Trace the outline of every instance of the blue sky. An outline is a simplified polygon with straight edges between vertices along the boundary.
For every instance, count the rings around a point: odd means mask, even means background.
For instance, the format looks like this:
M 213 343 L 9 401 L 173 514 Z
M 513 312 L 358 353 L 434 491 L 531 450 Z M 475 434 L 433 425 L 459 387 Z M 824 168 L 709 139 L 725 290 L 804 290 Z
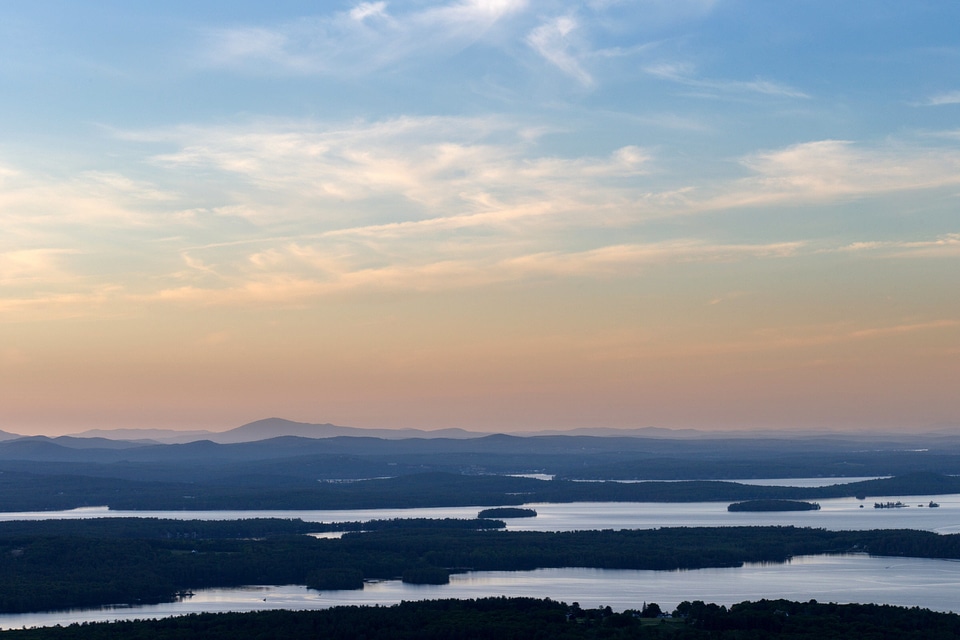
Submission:
M 726 428 L 917 429 L 960 423 L 955 381 L 960 373 L 960 215 L 960 7 L 948 2 L 757 2 L 717 0 L 556 2 L 481 0 L 460 2 L 256 3 L 7 2 L 0 10 L 0 364 L 0 429 L 63 432 L 93 426 L 226 427 L 269 415 L 354 425 L 524 429 L 589 426 Z

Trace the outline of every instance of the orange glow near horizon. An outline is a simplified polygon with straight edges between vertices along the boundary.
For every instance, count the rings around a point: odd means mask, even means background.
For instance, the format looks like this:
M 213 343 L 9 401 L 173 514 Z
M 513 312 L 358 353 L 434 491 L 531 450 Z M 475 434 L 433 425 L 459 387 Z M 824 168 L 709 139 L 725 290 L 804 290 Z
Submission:
M 860 8 L 844 3 L 618 2 L 425 0 L 382 3 L 165 3 L 114 3 L 109 13 L 52 0 L 0 5 L 0 121 L 6 125 L 0 145 L 0 429 L 18 433 L 73 433 L 92 428 L 226 429 L 268 416 L 349 426 L 526 431 L 583 427 L 729 429 L 919 430 L 960 427 L 960 79 L 957 75 L 958 3 L 890 3 L 865 26 Z

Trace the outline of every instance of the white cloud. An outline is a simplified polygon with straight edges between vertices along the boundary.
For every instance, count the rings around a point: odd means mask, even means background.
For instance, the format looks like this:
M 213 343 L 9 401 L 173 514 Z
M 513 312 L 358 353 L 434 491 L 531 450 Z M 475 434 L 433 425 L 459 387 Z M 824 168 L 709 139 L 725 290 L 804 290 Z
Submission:
M 40 319 L 48 320 L 55 319 L 102 316 L 104 308 L 117 301 L 130 302 L 122 296 L 120 288 L 113 285 L 102 285 L 79 290 L 75 289 L 68 291 L 45 291 L 33 292 L 29 295 L 0 295 L 0 313 L 23 320 Z
M 602 156 L 569 158 L 538 155 L 538 138 L 524 135 L 525 125 L 494 118 L 409 118 L 327 127 L 305 122 L 257 123 L 241 127 L 177 129 L 159 136 L 182 149 L 155 159 L 170 170 L 201 170 L 207 180 L 218 173 L 243 200 L 217 208 L 224 215 L 245 218 L 261 230 L 251 239 L 196 245 L 183 249 L 184 271 L 156 297 L 166 300 L 240 301 L 266 298 L 283 300 L 381 288 L 444 289 L 544 277 L 614 277 L 652 264 L 786 258 L 855 249 L 813 240 L 747 244 L 720 244 L 694 238 L 629 243 L 648 219 L 736 207 L 789 203 L 819 203 L 898 190 L 927 188 L 960 182 L 960 155 L 948 148 L 923 148 L 892 144 L 871 147 L 835 140 L 816 141 L 750 155 L 740 162 L 748 176 L 724 181 L 697 182 L 685 188 L 658 191 L 649 151 L 629 144 Z M 913 251 L 954 251 L 955 239 L 951 236 L 908 248 Z M 296 234 L 275 233 L 292 227 Z
M 175 204 L 175 195 L 152 184 L 132 179 L 118 172 L 90 171 L 62 178 L 8 168 L 0 175 L 0 226 L 4 231 L 0 238 L 0 311 L 22 318 L 46 318 L 91 316 L 99 314 L 103 304 L 116 299 L 123 287 L 117 283 L 142 277 L 142 287 L 152 278 L 166 278 L 156 271 L 145 238 L 173 232 L 179 222 L 169 209 Z
M 919 104 L 927 106 L 934 106 L 955 105 L 960 104 L 960 90 L 933 95 Z
M 67 250 L 52 248 L 42 248 L 40 249 L 25 249 L 0 252 L 0 286 L 21 285 L 35 283 L 48 284 L 52 282 L 62 282 L 76 280 L 61 264 L 60 258 L 72 252 Z
M 278 68 L 295 73 L 313 73 L 342 75 L 389 66 L 404 58 L 457 51 L 483 38 L 485 33 L 509 15 L 523 11 L 526 0 L 463 0 L 391 12 L 387 2 L 362 2 L 345 12 L 301 19 L 274 27 L 237 27 L 211 31 L 205 58 L 213 66 L 241 67 L 265 70 Z
M 805 244 L 801 242 L 762 244 L 720 244 L 691 239 L 680 239 L 646 244 L 624 244 L 612 245 L 586 251 L 569 253 L 551 252 L 514 257 L 505 263 L 519 271 L 538 272 L 567 276 L 590 275 L 623 275 L 625 269 L 649 265 L 696 262 L 733 262 L 750 258 L 783 258 L 796 256 Z
M 587 3 L 569 2 L 530 3 L 526 0 L 428 0 L 424 3 L 364 1 L 338 12 L 313 15 L 271 26 L 257 25 L 231 27 L 209 30 L 198 59 L 210 66 L 231 68 L 254 73 L 310 74 L 351 77 L 384 69 L 397 69 L 400 64 L 428 62 L 431 66 L 480 42 L 499 51 L 498 62 L 512 57 L 524 62 L 528 50 L 584 87 L 593 88 L 613 59 L 644 54 L 657 46 L 656 42 L 630 40 L 631 34 L 655 32 L 673 24 L 703 18 L 717 3 L 710 0 L 650 0 L 640 3 L 602 2 Z M 763 78 L 750 81 L 712 81 L 691 76 L 676 76 L 669 79 L 713 91 L 756 93 L 800 97 L 806 94 Z
M 960 321 L 942 319 L 933 321 L 921 322 L 914 322 L 889 326 L 875 327 L 851 331 L 848 336 L 855 339 L 872 338 L 913 333 L 940 329 L 960 327 Z
M 270 300 L 293 304 L 324 295 L 382 290 L 441 290 L 544 278 L 618 278 L 657 265 L 771 260 L 840 252 L 882 256 L 957 256 L 960 238 L 954 233 L 927 239 L 852 242 L 790 237 L 755 243 L 720 242 L 704 237 L 672 237 L 660 226 L 645 226 L 651 219 L 789 202 L 798 206 L 960 183 L 960 152 L 949 146 L 921 147 L 902 144 L 860 145 L 848 141 L 820 140 L 752 154 L 741 160 L 741 177 L 695 180 L 680 188 L 657 188 L 676 179 L 645 149 L 628 143 L 600 154 L 564 157 L 544 153 L 528 125 L 499 118 L 407 117 L 375 122 L 353 122 L 333 127 L 306 121 L 265 122 L 206 128 L 188 127 L 131 136 L 141 144 L 160 142 L 178 150 L 155 157 L 157 184 L 137 181 L 119 172 L 89 172 L 60 181 L 7 168 L 0 177 L 0 218 L 6 233 L 0 248 L 0 271 L 6 275 L 3 308 L 10 312 L 81 313 L 86 299 L 92 309 L 138 301 L 192 304 L 242 304 Z M 210 205 L 183 211 L 182 199 L 164 184 L 178 184 L 178 193 L 199 190 Z M 147 241 L 150 251 L 130 250 Z M 116 266 L 98 271 L 97 262 Z
M 931 240 L 865 241 L 852 243 L 842 248 L 843 251 L 854 252 L 871 252 L 894 257 L 960 257 L 960 233 L 951 233 L 943 235 Z
M 260 189 L 277 194 L 289 203 L 301 199 L 327 203 L 346 213 L 352 205 L 392 198 L 390 218 L 403 213 L 403 223 L 500 212 L 510 218 L 532 205 L 547 202 L 554 210 L 584 203 L 613 203 L 635 189 L 631 181 L 647 173 L 652 162 L 649 152 L 628 144 L 605 157 L 567 158 L 535 155 L 536 140 L 529 137 L 525 126 L 490 118 L 401 118 L 396 120 L 323 128 L 307 123 L 269 124 L 238 128 L 176 130 L 166 135 L 183 145 L 179 151 L 156 157 L 156 161 L 166 167 L 202 167 L 241 177 Z M 303 208 L 287 207 L 285 215 L 275 208 L 239 207 L 234 212 L 250 212 L 259 217 L 315 215 Z
M 216 50 L 210 52 L 213 63 L 226 64 L 236 60 L 251 58 L 263 58 L 291 66 L 295 66 L 292 59 L 288 58 L 284 50 L 288 43 L 288 37 L 284 33 L 263 28 L 249 27 L 224 30 L 217 33 L 216 42 Z
M 421 255 L 385 261 L 378 255 L 375 263 L 369 263 L 368 256 L 341 252 L 325 243 L 310 244 L 300 240 L 281 244 L 267 250 L 256 251 L 231 265 L 232 278 L 225 285 L 210 289 L 194 285 L 178 286 L 146 295 L 142 300 L 189 301 L 207 304 L 241 304 L 265 302 L 296 304 L 305 299 L 333 294 L 400 290 L 421 291 L 451 290 L 517 281 L 530 278 L 621 277 L 649 266 L 676 263 L 700 263 L 733 262 L 750 259 L 773 259 L 794 257 L 803 249 L 803 243 L 741 244 L 720 244 L 683 239 L 653 243 L 618 244 L 582 251 L 522 253 L 515 245 L 490 242 L 479 248 L 465 244 L 442 243 L 430 247 Z
M 794 145 L 785 148 L 753 154 L 742 159 L 741 164 L 751 172 L 750 176 L 725 183 L 677 192 L 673 206 L 680 208 L 686 207 L 689 212 L 774 204 L 786 201 L 805 204 L 879 195 L 885 193 L 935 188 L 960 184 L 960 150 L 947 147 L 932 147 L 928 148 L 891 143 L 871 147 L 840 140 L 822 140 Z
M 790 98 L 809 98 L 808 94 L 798 89 L 766 79 L 758 78 L 749 81 L 735 80 L 722 80 L 702 78 L 697 76 L 692 65 L 684 63 L 676 63 L 663 62 L 646 66 L 645 71 L 651 75 L 683 85 L 706 90 L 731 94 L 742 93 L 749 93 Z
M 776 191 L 800 192 L 815 197 L 924 188 L 960 183 L 960 153 L 952 149 L 918 149 L 890 147 L 884 148 L 868 148 L 855 145 L 849 141 L 825 140 L 799 144 L 772 152 L 757 154 L 744 160 L 744 165 L 759 174 L 758 181 Z
M 576 54 L 570 50 L 575 49 L 572 35 L 579 25 L 573 16 L 561 16 L 539 26 L 530 33 L 527 38 L 527 43 L 543 57 L 562 71 L 575 79 L 584 86 L 591 86 L 594 82 L 592 77 L 582 66 Z
M 16 237 L 19 243 L 50 237 L 67 237 L 78 229 L 99 226 L 105 228 L 129 228 L 156 225 L 165 218 L 157 213 L 179 197 L 175 193 L 158 188 L 152 184 L 131 179 L 117 172 L 87 171 L 65 179 L 8 169 L 5 175 L 0 175 L 0 222 L 7 237 Z M 0 238 L 0 250 L 4 244 Z
M 368 18 L 376 18 L 387 19 L 388 17 L 386 10 L 386 2 L 364 2 L 355 6 L 349 13 L 351 19 L 361 22 Z
M 108 197 L 121 195 L 135 200 L 148 201 L 171 201 L 176 199 L 176 194 L 159 189 L 151 184 L 134 180 L 117 172 L 87 171 L 79 174 L 79 182 L 85 183 L 90 191 L 101 197 Z

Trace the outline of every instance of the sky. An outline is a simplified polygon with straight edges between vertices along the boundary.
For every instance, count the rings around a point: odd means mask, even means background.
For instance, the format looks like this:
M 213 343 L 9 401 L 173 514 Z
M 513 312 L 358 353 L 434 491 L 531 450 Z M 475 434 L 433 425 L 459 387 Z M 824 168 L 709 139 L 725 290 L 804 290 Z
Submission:
M 939 1 L 847 0 L 424 0 L 375 2 L 8 0 L 0 12 L 0 430 L 53 435 L 95 428 L 225 429 L 270 416 L 361 427 L 522 431 L 587 427 L 879 431 L 927 431 L 960 425 L 960 3 Z

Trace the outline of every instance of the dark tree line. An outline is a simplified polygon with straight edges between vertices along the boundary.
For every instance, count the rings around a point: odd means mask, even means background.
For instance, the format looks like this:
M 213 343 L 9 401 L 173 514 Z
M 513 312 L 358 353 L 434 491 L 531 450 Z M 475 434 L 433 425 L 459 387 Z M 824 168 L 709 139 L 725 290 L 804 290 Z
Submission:
M 448 473 L 427 473 L 345 483 L 302 482 L 293 484 L 202 482 L 195 483 L 149 482 L 85 476 L 38 475 L 20 472 L 0 472 L 0 511 L 52 510 L 105 505 L 118 510 L 256 510 L 303 509 L 408 508 L 454 506 L 516 506 L 528 502 L 676 502 L 770 500 L 812 500 L 859 496 L 931 495 L 960 493 L 960 477 L 924 473 L 824 487 L 792 487 L 760 486 L 720 481 L 644 482 L 640 483 L 549 481 L 518 477 L 463 475 Z
M 107 604 L 164 601 L 184 590 L 257 584 L 304 584 L 317 589 L 362 588 L 363 580 L 400 578 L 415 583 L 446 583 L 451 572 L 572 567 L 664 570 L 738 566 L 745 562 L 781 562 L 798 555 L 866 551 L 876 554 L 960 559 L 960 536 L 908 530 L 853 531 L 841 532 L 789 527 L 666 528 L 657 530 L 530 532 L 414 527 L 345 534 L 341 539 L 316 539 L 309 536 L 280 534 L 257 538 L 236 537 L 239 528 L 222 524 L 231 537 L 159 537 L 148 531 L 149 537 L 90 537 L 88 522 L 61 521 L 59 534 L 4 533 L 0 526 L 0 612 L 21 612 Z M 68 535 L 71 526 L 86 531 L 86 535 Z
M 729 504 L 727 510 L 731 512 L 769 512 L 792 511 L 802 511 L 819 510 L 821 506 L 817 503 L 791 500 L 766 499 L 762 500 L 753 500 Z
M 211 640 L 244 638 L 270 640 L 354 640 L 361 637 L 370 640 L 606 640 L 660 639 L 689 640 L 862 640 L 945 640 L 960 637 L 960 616 L 921 609 L 872 605 L 803 603 L 780 600 L 741 603 L 728 608 L 701 602 L 683 602 L 675 613 L 684 615 L 669 621 L 641 616 L 638 611 L 614 612 L 608 608 L 586 609 L 553 601 L 522 598 L 488 598 L 476 600 L 445 600 L 403 603 L 388 607 L 341 607 L 320 611 L 270 611 L 240 614 L 200 614 L 156 620 L 87 624 L 4 632 L 2 636 L 15 640 Z
M 124 517 L 112 518 L 103 517 L 87 519 L 23 520 L 0 522 L 0 539 L 19 536 L 55 536 L 60 535 L 99 538 L 171 539 L 244 539 L 327 532 L 374 531 L 397 529 L 463 529 L 476 530 L 505 528 L 505 524 L 502 520 L 481 519 L 454 519 L 402 518 L 330 523 L 305 522 L 301 519 L 257 518 L 234 520 L 190 520 Z

